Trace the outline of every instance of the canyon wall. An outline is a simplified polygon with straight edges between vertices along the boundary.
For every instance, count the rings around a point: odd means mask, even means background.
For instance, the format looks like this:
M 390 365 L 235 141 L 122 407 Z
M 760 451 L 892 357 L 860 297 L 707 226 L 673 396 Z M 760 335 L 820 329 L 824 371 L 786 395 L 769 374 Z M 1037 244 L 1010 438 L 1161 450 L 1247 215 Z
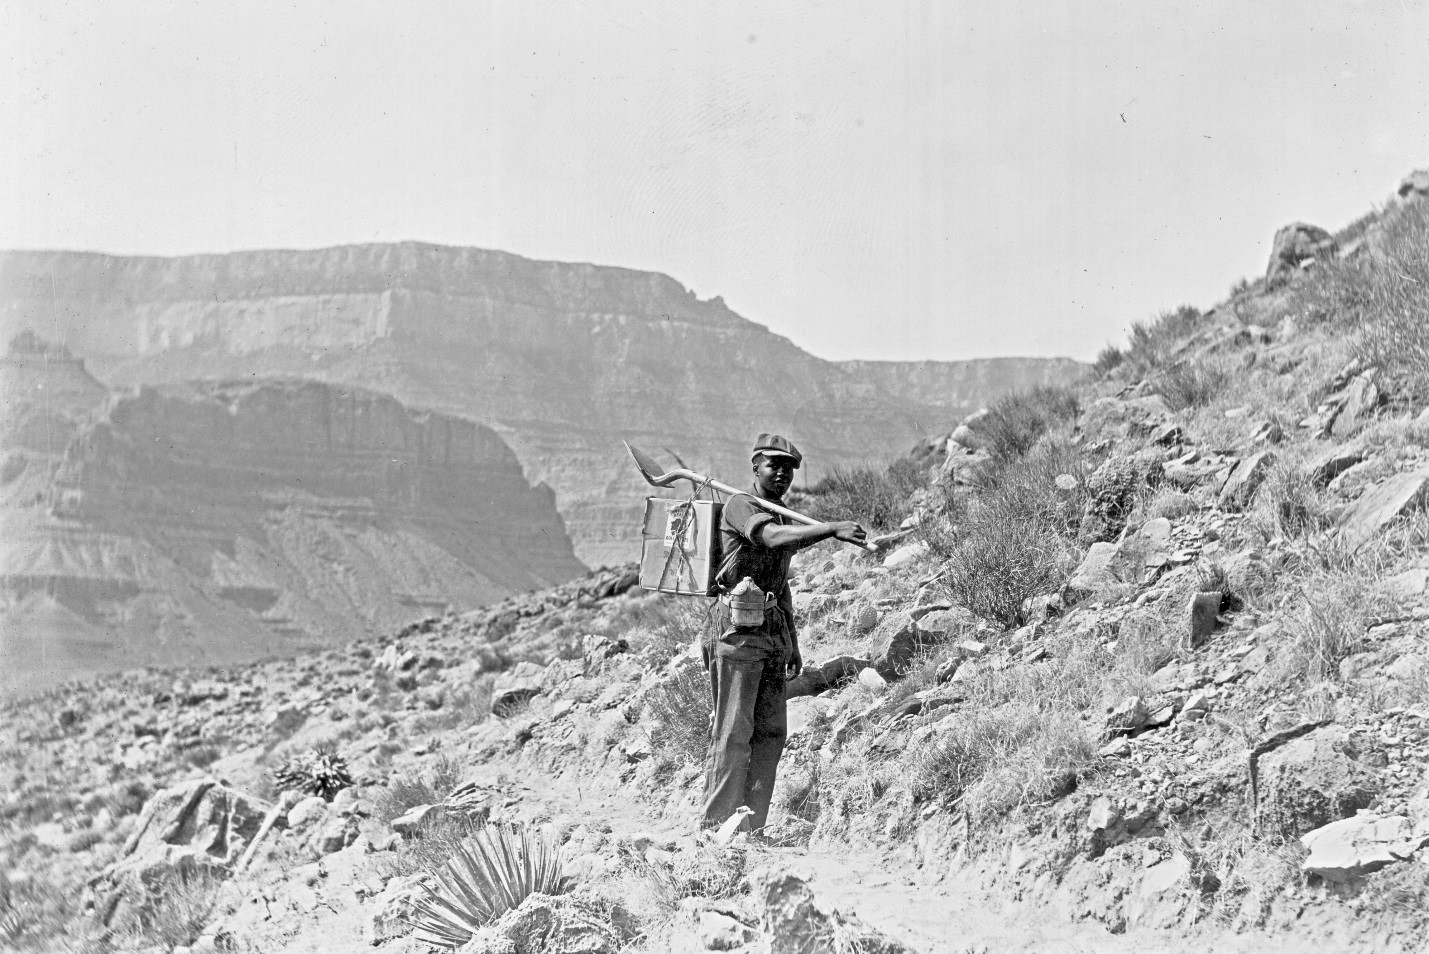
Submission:
M 259 251 L 165 259 L 59 252 L 14 252 L 0 256 L 0 325 L 13 330 L 31 328 L 87 357 L 99 376 L 114 384 L 171 383 L 193 378 L 303 377 L 391 393 L 405 403 L 473 417 L 491 426 L 516 450 L 528 475 L 553 487 L 579 556 L 592 566 L 622 562 L 636 556 L 641 499 L 648 493 L 624 453 L 622 438 L 656 453 L 667 447 L 692 466 L 714 470 L 730 482 L 743 483 L 752 436 L 778 430 L 797 442 L 810 461 L 800 480 L 814 480 L 830 466 L 885 461 L 1001 392 L 1001 380 L 1041 379 L 1066 363 L 1020 358 L 957 377 L 956 398 L 940 393 L 936 368 L 909 388 L 880 364 L 824 361 L 730 310 L 720 298 L 701 300 L 669 276 L 614 267 L 535 261 L 500 252 L 408 242 L 302 251 Z
M 405 407 L 389 395 L 309 381 L 268 381 L 149 387 L 118 397 L 77 430 L 64 453 L 51 461 L 10 441 L 7 455 L 24 455 L 26 471 L 8 481 L 0 521 L 4 542 L 0 555 L 0 662 L 8 684 L 23 678 L 30 687 L 81 673 L 144 664 L 191 664 L 246 660 L 383 632 L 429 613 L 474 608 L 509 595 L 565 581 L 586 571 L 575 557 L 549 487 L 529 485 L 513 452 L 493 430 L 466 419 Z

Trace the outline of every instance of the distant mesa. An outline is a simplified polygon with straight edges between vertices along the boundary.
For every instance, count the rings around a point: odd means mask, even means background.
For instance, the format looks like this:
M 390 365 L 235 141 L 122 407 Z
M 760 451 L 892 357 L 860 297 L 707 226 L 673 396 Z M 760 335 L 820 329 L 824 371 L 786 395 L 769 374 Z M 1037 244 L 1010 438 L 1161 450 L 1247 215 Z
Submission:
M 123 257 L 71 252 L 16 252 L 0 255 L 0 327 L 31 329 L 82 354 L 100 377 L 113 385 L 174 384 L 191 379 L 306 378 L 389 393 L 405 404 L 473 418 L 490 426 L 516 451 L 529 477 L 552 487 L 579 557 L 592 566 L 621 563 L 637 555 L 640 500 L 649 492 L 626 460 L 620 440 L 673 449 L 692 465 L 741 483 L 748 472 L 748 441 L 760 431 L 789 432 L 810 459 L 800 479 L 815 480 L 831 466 L 881 462 L 901 454 L 928 434 L 948 432 L 968 412 L 1027 381 L 1058 383 L 1080 374 L 1083 366 L 1064 359 L 905 363 L 824 361 L 733 311 L 718 297 L 704 301 L 668 275 L 614 267 L 532 260 L 497 251 L 407 242 L 296 251 L 253 251 L 174 258 Z
M 248 660 L 386 631 L 431 612 L 472 609 L 505 596 L 569 580 L 582 573 L 548 488 L 529 485 L 511 448 L 490 428 L 456 416 L 409 409 L 388 395 L 313 381 L 269 381 L 148 387 L 110 401 L 103 412 L 84 422 L 54 461 L 28 453 L 38 475 L 6 486 L 0 526 L 6 544 L 0 554 L 0 665 L 7 683 L 34 686 L 116 666 L 193 664 Z

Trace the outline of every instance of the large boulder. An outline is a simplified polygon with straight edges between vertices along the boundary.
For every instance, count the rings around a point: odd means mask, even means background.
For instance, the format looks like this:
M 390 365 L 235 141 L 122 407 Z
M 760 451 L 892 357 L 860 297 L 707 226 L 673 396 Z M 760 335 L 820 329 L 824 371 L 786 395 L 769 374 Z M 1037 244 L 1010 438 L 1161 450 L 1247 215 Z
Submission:
M 1309 853 L 1302 863 L 1302 871 L 1336 882 L 1349 882 L 1399 861 L 1408 860 L 1421 845 L 1418 840 L 1411 840 L 1411 824 L 1408 818 L 1401 816 L 1384 817 L 1367 813 L 1332 823 L 1303 835 L 1300 841 Z
M 756 875 L 755 899 L 763 905 L 760 927 L 768 941 L 767 951 L 771 954 L 840 954 L 847 951 L 858 951 L 867 954 L 911 954 L 910 949 L 894 939 L 861 922 L 858 918 L 818 904 L 812 891 L 803 879 L 783 870 Z
M 1384 527 L 1399 516 L 1421 508 L 1429 495 L 1429 468 L 1398 474 L 1369 490 L 1342 513 L 1337 524 L 1338 538 L 1351 548 L 1357 548 L 1372 540 L 1383 531 Z
M 1272 250 L 1266 273 L 1267 280 L 1296 271 L 1309 261 L 1331 257 L 1337 252 L 1337 245 L 1333 236 L 1323 228 L 1301 222 L 1295 222 L 1281 228 L 1275 233 Z
M 141 917 L 175 882 L 191 882 L 196 879 L 218 880 L 226 878 L 260 829 L 271 806 L 208 778 L 161 790 L 146 803 L 135 828 L 115 861 L 95 881 L 101 895 L 107 895 L 101 906 L 101 918 L 107 924 L 119 924 L 133 917 Z
M 1090 499 L 1082 527 L 1083 536 L 1092 541 L 1107 541 L 1119 535 L 1126 523 L 1127 518 L 1142 492 L 1155 487 L 1161 480 L 1164 474 L 1161 457 L 1158 451 L 1142 451 L 1132 455 L 1109 458 L 1088 477 L 1087 484 Z
M 1351 816 L 1372 803 L 1380 787 L 1377 773 L 1360 760 L 1366 754 L 1344 727 L 1328 724 L 1305 733 L 1259 755 L 1255 764 L 1256 820 L 1260 831 L 1275 840 L 1291 841 L 1310 831 Z
M 1264 450 L 1253 454 L 1239 462 L 1226 480 L 1219 497 L 1219 505 L 1224 511 L 1239 511 L 1248 508 L 1255 494 L 1268 475 L 1277 458 L 1273 451 Z

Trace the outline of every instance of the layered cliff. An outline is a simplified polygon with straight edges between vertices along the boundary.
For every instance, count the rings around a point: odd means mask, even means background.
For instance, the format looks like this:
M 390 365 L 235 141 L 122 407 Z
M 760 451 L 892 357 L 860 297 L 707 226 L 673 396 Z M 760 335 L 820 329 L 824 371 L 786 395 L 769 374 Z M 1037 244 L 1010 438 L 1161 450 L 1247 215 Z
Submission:
M 0 511 L 3 655 L 6 680 L 45 681 L 132 664 L 188 664 L 250 659 L 383 631 L 427 613 L 474 608 L 506 595 L 569 580 L 585 570 L 573 554 L 549 487 L 529 485 L 513 452 L 494 431 L 464 418 L 407 408 L 388 395 L 304 380 L 150 388 L 111 401 L 104 413 L 81 428 L 53 469 L 42 501 L 11 497 Z
M 386 391 L 407 403 L 470 416 L 495 428 L 514 447 L 530 475 L 551 485 L 581 557 L 593 565 L 624 561 L 634 554 L 643 486 L 634 475 L 619 440 L 673 449 L 692 465 L 709 467 L 738 482 L 747 469 L 747 442 L 761 430 L 785 431 L 808 453 L 811 480 L 829 465 L 884 459 L 977 406 L 985 397 L 951 400 L 931 386 L 902 390 L 898 375 L 823 361 L 732 311 L 718 298 L 703 302 L 669 276 L 618 268 L 530 260 L 495 251 L 405 243 L 296 251 L 259 251 L 165 259 L 59 252 L 10 253 L 0 258 L 0 318 L 8 328 L 31 328 L 69 344 L 113 383 L 168 383 L 193 378 L 298 376 Z

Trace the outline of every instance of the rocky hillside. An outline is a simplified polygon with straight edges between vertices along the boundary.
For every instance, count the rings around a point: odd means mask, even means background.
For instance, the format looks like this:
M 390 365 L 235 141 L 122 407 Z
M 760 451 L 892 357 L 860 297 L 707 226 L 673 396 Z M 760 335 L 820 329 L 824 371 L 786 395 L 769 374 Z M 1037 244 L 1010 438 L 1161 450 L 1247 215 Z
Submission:
M 747 442 L 761 430 L 788 432 L 811 458 L 811 480 L 826 467 L 886 458 L 1032 377 L 1066 380 L 1078 370 L 1071 362 L 1022 359 L 922 369 L 911 379 L 880 365 L 826 363 L 733 312 L 718 298 L 703 302 L 669 276 L 617 268 L 535 261 L 500 252 L 406 243 L 295 251 L 260 251 L 166 259 L 59 252 L 16 252 L 0 255 L 0 328 L 32 330 L 85 356 L 110 385 L 175 383 L 193 378 L 303 377 L 383 391 L 408 404 L 472 417 L 495 428 L 516 451 L 529 477 L 552 486 L 580 557 L 592 566 L 636 557 L 640 490 L 619 440 L 673 449 L 687 461 L 735 476 L 747 472 Z
M 614 951 L 927 952 L 1422 952 L 1429 919 L 1429 314 L 1429 182 L 1338 234 L 1291 230 L 1268 271 L 1207 313 L 1183 307 L 1133 327 L 1127 347 L 1105 351 L 1091 382 L 1010 395 L 889 470 L 923 472 L 876 556 L 827 543 L 799 555 L 793 584 L 806 671 L 789 684 L 789 731 L 769 827 L 757 834 L 694 834 L 708 730 L 708 685 L 694 641 L 708 619 L 702 601 L 640 592 L 631 572 L 604 572 L 467 613 L 449 613 L 297 659 L 181 673 L 137 672 L 70 685 L 5 709 L 0 742 L 0 940 L 18 950 L 339 952 L 370 945 L 392 954 Z M 526 858 L 557 857 L 564 874 L 485 909 L 477 845 L 517 847 Z M 532 888 L 534 867 L 497 861 L 493 866 Z
M 549 488 L 529 486 L 513 453 L 492 430 L 464 419 L 407 408 L 386 395 L 310 382 L 267 382 L 143 390 L 112 400 L 102 412 L 64 416 L 45 401 L 36 405 L 56 420 L 43 429 L 25 414 L 11 436 L 4 473 L 0 624 L 5 689 L 33 689 L 83 673 L 145 665 L 248 660 L 388 630 L 424 613 L 481 606 L 508 594 L 549 586 L 585 572 L 571 550 Z M 35 359 L 23 353 L 10 364 L 29 365 Z M 69 388 L 93 399 L 94 388 Z M 55 375 L 41 379 L 55 392 Z

